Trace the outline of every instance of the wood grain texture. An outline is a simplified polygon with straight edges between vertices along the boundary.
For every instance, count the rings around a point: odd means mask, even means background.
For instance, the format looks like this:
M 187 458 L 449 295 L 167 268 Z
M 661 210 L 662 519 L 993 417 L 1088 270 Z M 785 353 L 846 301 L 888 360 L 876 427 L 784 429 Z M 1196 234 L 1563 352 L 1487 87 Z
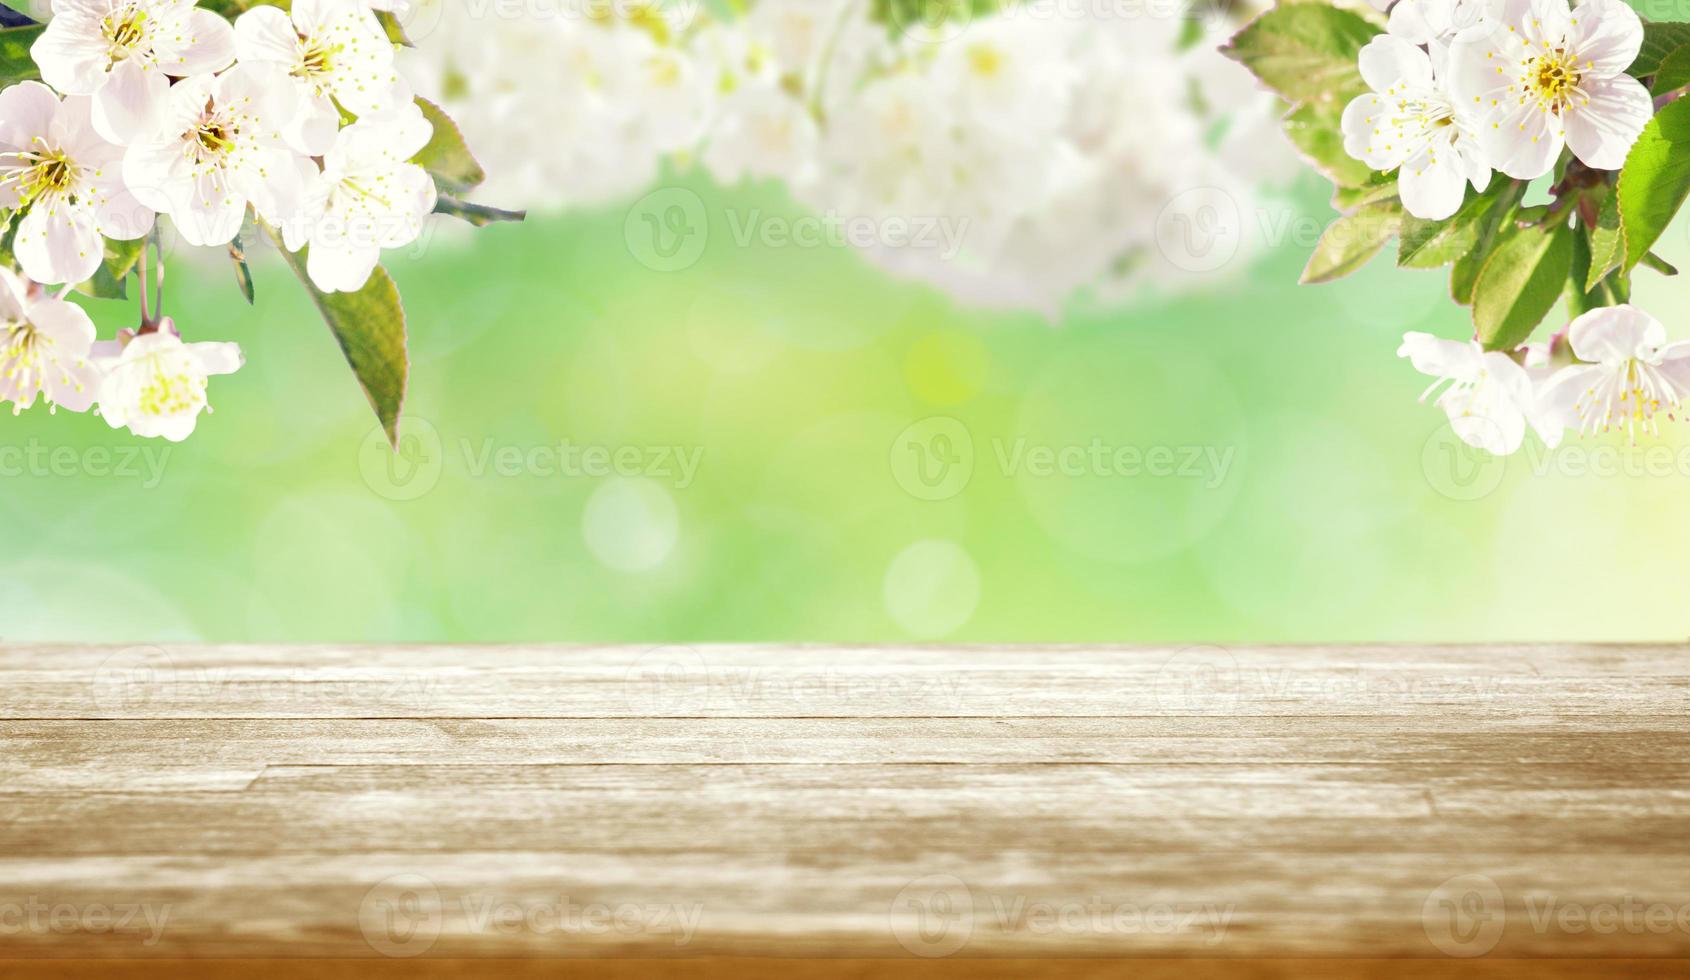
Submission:
M 1629 956 L 1661 976 L 1681 972 L 1690 936 L 1690 648 L 1522 645 L 1491 647 L 1087 649 L 150 647 L 0 646 L 0 962 L 0 973 L 124 966 L 167 975 L 221 975 L 219 963 L 321 956 L 315 973 L 388 968 L 408 975 L 476 976 L 475 957 L 523 957 L 514 975 L 607 956 L 627 970 L 655 956 L 679 976 L 899 975 L 917 968 L 977 976 L 1041 974 L 1053 962 L 1074 975 L 1401 976 L 1599 976 Z

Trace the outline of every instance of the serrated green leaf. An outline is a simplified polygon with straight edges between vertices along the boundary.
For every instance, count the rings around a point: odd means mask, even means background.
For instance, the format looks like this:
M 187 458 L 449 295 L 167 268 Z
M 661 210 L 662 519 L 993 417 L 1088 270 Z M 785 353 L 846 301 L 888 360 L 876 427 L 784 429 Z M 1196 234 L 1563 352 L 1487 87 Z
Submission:
M 1650 87 L 1652 94 L 1659 96 L 1690 84 L 1690 43 L 1674 49 L 1660 63 Z
M 1344 105 L 1338 101 L 1305 102 L 1294 108 L 1284 117 L 1283 126 L 1288 137 L 1312 167 L 1339 187 L 1361 188 L 1371 184 L 1377 173 L 1364 163 L 1352 157 L 1345 150 L 1340 123 Z
M 1399 200 L 1392 199 L 1361 207 L 1333 222 L 1322 236 L 1300 280 L 1306 284 L 1330 282 L 1353 273 L 1379 252 L 1400 227 L 1403 212 Z
M 1425 269 L 1436 268 L 1452 263 L 1471 252 L 1478 243 L 1484 228 L 1484 220 L 1491 208 L 1509 194 L 1509 180 L 1495 178 L 1483 193 L 1469 190 L 1461 208 L 1449 218 L 1439 221 L 1430 221 L 1405 214 L 1401 231 L 1397 262 L 1400 267 Z
M 1538 226 L 1511 229 L 1504 234 L 1480 272 L 1474 289 L 1473 318 L 1479 342 L 1488 350 L 1512 350 L 1526 341 L 1539 323 L 1553 309 L 1571 275 L 1573 255 L 1573 232 L 1564 225 Z
M 1357 65 L 1359 50 L 1380 31 L 1379 27 L 1353 12 L 1322 4 L 1287 4 L 1272 8 L 1249 23 L 1221 49 L 1222 53 L 1248 67 L 1262 82 L 1293 103 L 1321 100 L 1342 100 L 1364 88 Z
M 30 48 L 45 28 L 41 25 L 0 29 L 0 87 L 7 86 L 23 81 L 40 79 L 39 69 L 30 54 Z
M 1690 23 L 1670 22 L 1653 22 L 1644 24 L 1644 38 L 1638 56 L 1627 70 L 1633 77 L 1642 77 L 1655 74 L 1666 58 L 1679 48 L 1690 43 Z
M 308 248 L 293 254 L 284 248 L 273 230 L 272 238 L 311 297 L 343 351 L 391 443 L 397 446 L 402 408 L 408 381 L 409 364 L 406 335 L 406 318 L 396 285 L 385 270 L 378 266 L 365 286 L 356 293 L 325 293 L 315 287 L 307 274 Z
M 1662 108 L 1649 122 L 1627 156 L 1618 181 L 1618 208 L 1625 255 L 1620 269 L 1629 273 L 1653 247 L 1690 193 L 1690 100 L 1678 100 Z
M 1583 286 L 1586 292 L 1593 291 L 1598 282 L 1620 267 L 1624 259 L 1624 247 L 1617 193 L 1610 191 L 1603 195 L 1596 224 L 1589 230 L 1591 258 Z
M 487 176 L 469 149 L 456 123 L 439 107 L 426 99 L 419 98 L 415 101 L 433 127 L 433 134 L 429 142 L 413 159 L 433 176 L 438 186 L 449 193 L 460 194 L 481 184 Z

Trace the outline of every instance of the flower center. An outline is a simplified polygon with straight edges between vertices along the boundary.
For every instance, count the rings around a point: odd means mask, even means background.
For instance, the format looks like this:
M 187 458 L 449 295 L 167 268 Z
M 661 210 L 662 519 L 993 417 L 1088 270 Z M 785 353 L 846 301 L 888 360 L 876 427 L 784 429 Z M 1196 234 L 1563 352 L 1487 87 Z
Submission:
M 158 417 L 198 412 L 205 404 L 205 381 L 186 370 L 181 363 L 169 364 L 167 359 L 153 357 L 151 370 L 140 388 L 136 404 L 142 414 Z
M 1528 66 L 1525 88 L 1528 96 L 1534 98 L 1546 107 L 1558 112 L 1568 104 L 1573 93 L 1577 91 L 1582 75 L 1577 59 L 1571 55 L 1563 48 L 1557 48 L 1532 60 Z
M 1631 357 L 1619 371 L 1608 373 L 1604 379 L 1586 390 L 1574 405 L 1581 422 L 1580 432 L 1605 431 L 1623 424 L 1634 439 L 1639 426 L 1652 435 L 1659 435 L 1659 424 L 1656 417 L 1664 412 L 1669 420 L 1675 420 L 1682 398 L 1679 388 L 1668 376 L 1647 362 Z
M 328 45 L 317 39 L 300 37 L 299 60 L 292 72 L 292 76 L 309 81 L 317 81 L 330 73 L 332 69 L 332 58 L 341 48 L 337 45 Z
M 73 193 L 81 170 L 62 149 L 19 151 L 0 154 L 0 186 L 15 182 L 20 199 L 20 208 L 44 197 L 53 198 Z
M 208 153 L 222 154 L 233 146 L 231 135 L 220 120 L 213 119 L 203 122 L 195 132 L 195 139 L 200 147 Z
M 52 338 L 43 336 L 28 322 L 0 323 L 0 376 L 15 385 L 14 415 L 20 414 L 24 405 L 29 404 L 45 385 L 44 369 L 49 347 L 53 344 Z
M 110 13 L 102 20 L 102 34 L 110 46 L 113 59 L 120 60 L 145 39 L 147 31 L 148 15 L 144 10 L 132 6 L 123 10 Z

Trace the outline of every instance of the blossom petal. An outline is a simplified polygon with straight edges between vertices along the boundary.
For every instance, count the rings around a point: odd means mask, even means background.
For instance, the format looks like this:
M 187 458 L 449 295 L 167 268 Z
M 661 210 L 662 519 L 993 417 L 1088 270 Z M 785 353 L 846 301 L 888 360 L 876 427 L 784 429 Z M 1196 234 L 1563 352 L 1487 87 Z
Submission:
M 1563 148 L 1565 140 L 1558 116 L 1544 110 L 1535 102 L 1516 101 L 1505 112 L 1491 120 L 1488 128 L 1480 128 L 1479 139 L 1493 167 L 1514 178 L 1529 180 L 1542 176 L 1552 168 Z
M 166 48 L 161 44 L 156 50 L 159 67 L 171 76 L 181 78 L 207 73 L 219 72 L 231 66 L 236 59 L 236 45 L 234 28 L 225 18 L 208 10 L 196 8 L 190 12 L 188 22 L 189 34 L 178 43 Z
M 131 58 L 118 63 L 109 75 L 107 84 L 95 93 L 92 102 L 92 119 L 95 130 L 105 139 L 114 144 L 125 145 L 151 137 L 157 128 L 168 96 L 169 84 L 163 72 L 143 66 L 138 60 Z
M 1580 85 L 1579 90 L 1588 100 L 1568 106 L 1565 116 L 1566 140 L 1576 156 L 1585 164 L 1595 169 L 1616 170 L 1622 166 L 1629 151 L 1653 114 L 1653 104 L 1648 89 L 1627 74 L 1607 78 L 1592 79 Z
M 204 342 L 185 345 L 187 350 L 196 358 L 207 375 L 224 375 L 236 373 L 245 363 L 243 352 L 238 344 L 223 342 Z
M 1632 304 L 1624 304 L 1590 311 L 1573 320 L 1569 328 L 1568 337 L 1575 354 L 1583 361 L 1614 363 L 1654 351 L 1666 338 L 1665 328 L 1657 319 Z
M 35 139 L 48 134 L 60 104 L 59 98 L 44 84 L 34 81 L 25 81 L 0 91 L 0 145 L 17 148 L 28 148 Z
M 255 7 L 240 15 L 234 25 L 237 59 L 243 63 L 263 61 L 279 63 L 291 67 L 298 54 L 297 32 L 287 13 L 275 6 L 264 5 Z
M 1359 66 L 1363 79 L 1376 92 L 1385 93 L 1403 88 L 1426 89 L 1433 85 L 1432 66 L 1428 54 L 1402 38 L 1387 34 L 1382 34 L 1373 38 L 1359 53 Z
M 13 252 L 25 274 L 34 281 L 42 284 L 79 283 L 92 277 L 103 257 L 103 245 L 92 216 L 84 209 L 60 204 L 36 205 L 20 220 Z
M 30 49 L 31 57 L 39 68 L 44 81 L 60 92 L 67 94 L 91 94 L 104 84 L 107 71 L 111 64 L 108 47 L 99 35 L 97 22 L 89 26 L 86 16 L 56 11 L 56 15 Z
M 1584 0 L 1574 12 L 1568 47 L 1570 52 L 1580 61 L 1598 73 L 1609 76 L 1622 74 L 1637 59 L 1644 37 L 1644 29 L 1638 14 L 1622 0 Z
M 1427 220 L 1442 220 L 1451 216 L 1461 207 L 1467 186 L 1466 167 L 1453 148 L 1446 146 L 1440 154 L 1430 147 L 1403 164 L 1399 176 L 1400 197 L 1406 210 L 1416 217 Z

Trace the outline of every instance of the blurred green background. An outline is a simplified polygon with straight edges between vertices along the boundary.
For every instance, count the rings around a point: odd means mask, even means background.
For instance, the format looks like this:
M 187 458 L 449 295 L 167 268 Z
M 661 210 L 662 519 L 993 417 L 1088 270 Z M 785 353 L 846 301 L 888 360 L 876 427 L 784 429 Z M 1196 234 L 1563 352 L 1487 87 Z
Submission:
M 725 215 L 799 213 L 772 187 L 725 191 L 682 178 L 707 212 L 711 234 L 696 262 L 675 272 L 649 269 L 628 204 L 466 234 L 447 225 L 390 263 L 409 308 L 413 365 L 406 450 L 390 456 L 335 344 L 284 267 L 259 263 L 257 308 L 242 303 L 225 263 L 175 258 L 167 304 L 189 340 L 238 340 L 248 366 L 211 384 L 214 412 L 185 445 L 139 441 L 93 417 L 35 411 L 5 420 L 0 445 L 0 638 L 13 641 L 609 641 L 1095 642 L 1566 639 L 1684 639 L 1686 610 L 1678 543 L 1690 543 L 1690 462 L 1676 430 L 1632 450 L 1616 437 L 1494 461 L 1457 449 L 1438 411 L 1415 402 L 1426 381 L 1393 355 L 1405 329 L 1463 337 L 1466 313 L 1446 300 L 1444 273 L 1397 271 L 1386 256 L 1336 286 L 1297 286 L 1310 241 L 1287 240 L 1192 291 L 1051 324 L 1037 316 L 966 310 L 930 287 L 894 280 L 847 248 L 737 246 Z M 1683 285 L 1640 275 L 1639 300 L 1685 337 Z M 106 336 L 133 315 L 123 304 L 89 302 Z M 1329 215 L 1313 180 L 1292 194 L 1301 214 Z M 1684 265 L 1683 233 L 1664 252 Z

